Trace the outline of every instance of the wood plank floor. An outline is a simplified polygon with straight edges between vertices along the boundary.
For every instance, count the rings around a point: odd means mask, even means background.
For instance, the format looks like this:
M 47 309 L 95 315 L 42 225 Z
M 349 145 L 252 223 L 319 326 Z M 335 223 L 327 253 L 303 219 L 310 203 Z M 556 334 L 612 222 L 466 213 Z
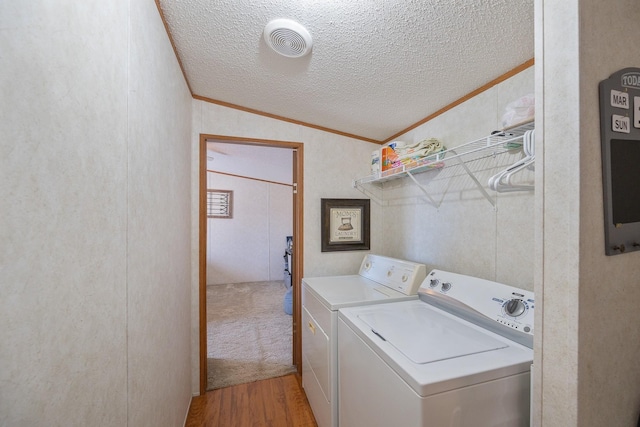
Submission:
M 204 396 L 193 397 L 185 427 L 198 427 L 202 426 L 213 427 L 289 427 L 317 427 L 312 411 L 296 374 L 280 377 L 208 391 Z

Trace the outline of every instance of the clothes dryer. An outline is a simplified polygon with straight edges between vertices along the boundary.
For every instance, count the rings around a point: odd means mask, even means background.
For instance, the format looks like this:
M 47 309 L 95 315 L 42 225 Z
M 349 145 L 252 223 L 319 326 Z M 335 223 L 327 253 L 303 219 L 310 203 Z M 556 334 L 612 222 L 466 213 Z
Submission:
M 303 373 L 302 384 L 319 427 L 338 427 L 337 368 L 338 346 L 337 337 L 338 309 L 343 308 L 417 299 L 417 290 L 426 276 L 426 265 L 377 255 L 368 254 L 363 259 L 358 274 L 337 276 L 306 278 L 302 278 L 302 339 Z

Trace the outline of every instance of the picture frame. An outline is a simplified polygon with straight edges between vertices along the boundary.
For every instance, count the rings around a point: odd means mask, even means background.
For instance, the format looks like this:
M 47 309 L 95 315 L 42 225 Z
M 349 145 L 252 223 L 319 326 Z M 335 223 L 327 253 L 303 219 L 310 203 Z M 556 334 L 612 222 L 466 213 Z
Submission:
M 343 251 L 366 250 L 370 249 L 370 199 L 323 199 L 321 201 L 321 252 Z

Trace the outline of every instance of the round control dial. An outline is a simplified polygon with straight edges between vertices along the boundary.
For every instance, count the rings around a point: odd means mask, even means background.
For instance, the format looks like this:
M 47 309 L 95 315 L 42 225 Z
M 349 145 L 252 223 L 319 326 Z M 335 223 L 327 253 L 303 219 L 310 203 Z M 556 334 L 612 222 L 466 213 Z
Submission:
M 523 301 L 519 299 L 512 299 L 507 301 L 504 307 L 505 312 L 507 315 L 515 318 L 521 315 L 526 311 L 526 307 Z
M 437 279 L 430 279 L 430 284 L 428 285 L 432 288 L 434 288 L 439 284 L 439 280 Z

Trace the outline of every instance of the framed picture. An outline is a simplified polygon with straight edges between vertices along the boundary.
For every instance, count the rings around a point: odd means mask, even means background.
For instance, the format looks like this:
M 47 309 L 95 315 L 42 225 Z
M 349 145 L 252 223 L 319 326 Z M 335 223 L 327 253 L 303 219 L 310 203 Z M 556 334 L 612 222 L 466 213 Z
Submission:
M 370 249 L 370 199 L 321 199 L 322 237 L 322 252 L 339 251 L 366 250 Z

